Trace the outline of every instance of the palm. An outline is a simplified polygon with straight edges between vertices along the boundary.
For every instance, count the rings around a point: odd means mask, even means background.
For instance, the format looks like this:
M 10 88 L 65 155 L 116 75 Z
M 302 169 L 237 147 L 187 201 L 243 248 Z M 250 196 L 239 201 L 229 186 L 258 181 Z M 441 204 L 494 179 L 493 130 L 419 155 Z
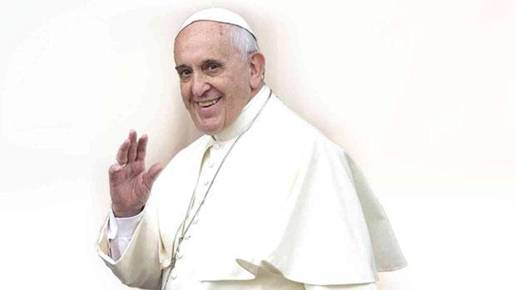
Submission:
M 136 214 L 140 211 L 147 201 L 154 181 L 161 170 L 160 164 L 155 164 L 147 170 L 145 170 L 145 161 L 146 147 L 148 139 L 146 135 L 137 140 L 136 132 L 131 131 L 128 138 L 122 144 L 119 149 L 117 156 L 117 163 L 112 165 L 109 170 L 110 184 L 110 190 L 113 210 L 116 216 L 131 216 Z

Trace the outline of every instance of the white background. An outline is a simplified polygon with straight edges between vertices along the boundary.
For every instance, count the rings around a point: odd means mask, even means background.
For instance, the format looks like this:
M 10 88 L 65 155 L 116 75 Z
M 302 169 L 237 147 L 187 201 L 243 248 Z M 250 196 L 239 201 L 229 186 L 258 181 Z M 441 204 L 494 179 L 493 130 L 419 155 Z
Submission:
M 349 151 L 362 167 L 389 215 L 409 264 L 405 270 L 380 276 L 382 290 L 433 289 L 511 289 L 515 262 L 516 119 L 516 2 L 505 0 L 452 0 L 272 1 L 192 1 L 138 0 L 113 1 L 61 0 L 20 0 L 0 3 L 0 224 L 0 272 L 2 289 L 124 289 L 95 254 L 95 241 L 108 207 L 107 168 L 114 159 L 116 149 L 131 127 L 150 135 L 149 162 L 165 162 L 197 135 L 180 101 L 177 78 L 173 71 L 172 40 L 181 22 L 195 10 L 213 5 L 230 8 L 246 17 L 256 32 L 267 59 L 266 81 L 288 105 Z

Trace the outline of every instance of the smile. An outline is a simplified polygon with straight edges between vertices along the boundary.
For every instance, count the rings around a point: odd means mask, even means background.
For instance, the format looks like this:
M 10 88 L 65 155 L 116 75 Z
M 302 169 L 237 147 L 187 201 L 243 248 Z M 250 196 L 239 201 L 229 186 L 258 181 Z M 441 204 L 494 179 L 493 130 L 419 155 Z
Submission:
M 202 101 L 196 102 L 200 107 L 205 108 L 210 107 L 218 102 L 222 97 L 219 97 L 219 98 L 211 100 Z

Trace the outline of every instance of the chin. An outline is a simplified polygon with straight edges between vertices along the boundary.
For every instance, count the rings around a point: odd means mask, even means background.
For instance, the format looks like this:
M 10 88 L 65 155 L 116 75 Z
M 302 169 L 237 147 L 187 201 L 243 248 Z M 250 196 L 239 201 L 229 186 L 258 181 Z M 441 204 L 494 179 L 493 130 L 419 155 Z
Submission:
M 197 125 L 197 129 L 203 133 L 206 134 L 211 135 L 216 134 L 222 131 L 223 130 L 223 126 L 221 126 L 218 124 L 204 124 L 200 123 L 198 124 Z

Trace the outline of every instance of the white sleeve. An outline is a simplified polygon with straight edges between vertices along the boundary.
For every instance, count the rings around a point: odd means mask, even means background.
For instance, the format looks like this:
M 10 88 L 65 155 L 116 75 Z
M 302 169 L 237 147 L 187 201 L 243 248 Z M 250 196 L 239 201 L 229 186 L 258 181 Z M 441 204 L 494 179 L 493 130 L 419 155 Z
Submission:
M 118 260 L 127 247 L 138 224 L 143 216 L 143 211 L 136 215 L 131 217 L 119 218 L 115 217 L 112 210 L 109 215 L 109 219 L 107 229 L 107 236 L 109 243 L 110 255 L 113 260 Z
M 325 286 L 304 284 L 305 290 L 377 290 L 376 283 L 368 283 L 366 284 L 362 284 L 342 285 L 331 285 Z

